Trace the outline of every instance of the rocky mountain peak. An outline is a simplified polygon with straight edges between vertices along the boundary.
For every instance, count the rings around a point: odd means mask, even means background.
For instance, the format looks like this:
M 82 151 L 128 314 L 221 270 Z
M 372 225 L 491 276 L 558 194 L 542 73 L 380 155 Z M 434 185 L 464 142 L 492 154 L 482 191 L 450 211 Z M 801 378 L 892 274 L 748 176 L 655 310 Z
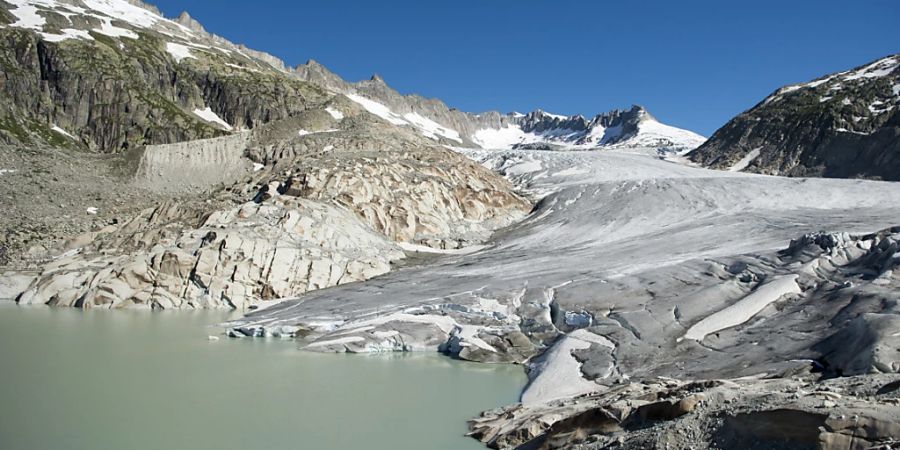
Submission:
M 589 123 L 581 116 L 566 116 L 549 113 L 539 109 L 530 112 L 518 120 L 518 123 L 525 132 L 542 132 L 554 129 L 562 129 L 576 131 L 583 131 L 587 129 Z
M 649 114 L 646 108 L 640 105 L 634 104 L 627 112 L 632 115 L 641 119 L 642 120 L 655 120 L 653 116 Z
M 371 76 L 370 81 L 373 82 L 381 84 L 386 84 L 384 80 L 379 74 L 376 73 Z
M 297 77 L 301 79 L 318 85 L 333 91 L 343 91 L 346 84 L 342 79 L 330 71 L 324 66 L 314 59 L 308 59 L 306 63 L 300 64 L 293 68 L 291 72 Z
M 202 33 L 206 33 L 205 28 L 197 21 L 186 11 L 182 11 L 179 16 L 175 20 L 175 22 L 193 31 Z

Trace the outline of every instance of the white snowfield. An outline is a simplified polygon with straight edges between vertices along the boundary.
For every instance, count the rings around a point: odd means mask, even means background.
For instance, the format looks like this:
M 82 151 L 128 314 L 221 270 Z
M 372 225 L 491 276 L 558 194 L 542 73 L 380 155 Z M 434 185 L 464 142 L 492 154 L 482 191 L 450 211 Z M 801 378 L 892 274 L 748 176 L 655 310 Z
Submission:
M 741 282 L 726 270 L 739 255 L 770 255 L 801 235 L 820 230 L 864 233 L 900 225 L 900 183 L 844 179 L 801 179 L 707 170 L 653 157 L 653 149 L 642 152 L 459 150 L 490 168 L 501 171 L 538 202 L 527 219 L 500 232 L 480 252 L 448 255 L 433 263 L 392 272 L 374 279 L 311 293 L 250 314 L 232 325 L 267 330 L 304 326 L 312 329 L 320 341 L 361 336 L 367 340 L 348 343 L 361 351 L 380 348 L 375 337 L 358 332 L 333 337 L 334 327 L 321 327 L 322 323 L 344 324 L 365 316 L 382 333 L 399 330 L 409 348 L 437 350 L 437 344 L 423 345 L 410 330 L 414 320 L 436 324 L 435 312 L 413 319 L 427 310 L 454 313 L 455 323 L 467 329 L 463 341 L 480 349 L 486 338 L 483 332 L 523 323 L 514 314 L 524 314 L 524 304 L 544 311 L 532 317 L 547 322 L 557 313 L 559 331 L 568 334 L 536 361 L 523 401 L 535 403 L 603 388 L 587 378 L 573 352 L 586 352 L 597 357 L 590 369 L 598 383 L 614 377 L 667 376 L 746 376 L 764 369 L 736 364 L 736 356 L 711 347 L 732 345 L 737 353 L 770 365 L 791 359 L 791 343 L 774 349 L 753 345 L 753 329 L 770 323 L 783 333 L 803 326 L 805 314 L 780 315 L 773 302 L 790 304 L 800 288 L 794 276 L 774 276 L 766 280 Z M 488 300 L 509 310 L 504 315 L 483 310 Z M 809 334 L 796 334 L 796 343 Z M 343 330 L 364 325 L 357 322 Z

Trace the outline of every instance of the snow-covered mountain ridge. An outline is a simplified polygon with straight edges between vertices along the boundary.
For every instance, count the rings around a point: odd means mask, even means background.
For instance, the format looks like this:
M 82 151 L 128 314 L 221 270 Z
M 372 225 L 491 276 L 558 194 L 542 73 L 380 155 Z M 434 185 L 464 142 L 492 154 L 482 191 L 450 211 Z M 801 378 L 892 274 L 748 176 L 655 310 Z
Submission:
M 476 114 L 463 112 L 448 106 L 439 100 L 401 94 L 387 85 L 379 75 L 373 75 L 371 79 L 353 83 L 345 81 L 314 60 L 293 69 L 293 73 L 302 79 L 318 84 L 336 93 L 343 93 L 373 113 L 392 123 L 419 128 L 427 136 L 437 139 L 443 138 L 447 144 L 496 149 L 588 149 L 618 147 L 638 147 L 680 152 L 696 148 L 706 140 L 697 133 L 660 123 L 643 107 L 635 105 L 625 110 L 614 110 L 588 118 L 581 115 L 559 115 L 537 109 L 526 114 L 517 112 L 503 113 L 491 111 Z
M 477 131 L 473 137 L 474 142 L 485 148 L 542 149 L 564 148 L 573 149 L 585 149 L 611 147 L 630 147 L 653 148 L 676 152 L 693 149 L 702 144 L 705 138 L 695 133 L 660 123 L 643 107 L 635 105 L 627 110 L 615 110 L 597 115 L 589 120 L 582 115 L 562 116 L 538 110 L 522 115 L 514 113 L 510 114 L 509 125 L 496 128 L 484 128 Z

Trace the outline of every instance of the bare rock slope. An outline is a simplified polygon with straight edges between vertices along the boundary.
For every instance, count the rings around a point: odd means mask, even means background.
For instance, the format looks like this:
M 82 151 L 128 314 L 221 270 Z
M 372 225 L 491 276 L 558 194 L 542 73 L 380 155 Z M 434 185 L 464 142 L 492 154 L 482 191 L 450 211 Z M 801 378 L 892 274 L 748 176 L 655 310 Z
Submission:
M 144 308 L 213 307 L 246 308 L 313 290 L 366 279 L 388 272 L 392 262 L 404 258 L 403 248 L 429 251 L 458 248 L 486 241 L 492 231 L 520 219 L 531 205 L 512 192 L 511 184 L 481 166 L 414 133 L 388 124 L 360 109 L 336 102 L 325 109 L 315 110 L 241 134 L 209 140 L 144 148 L 130 184 L 158 193 L 198 194 L 207 200 L 193 203 L 175 201 L 146 210 L 124 224 L 111 224 L 72 238 L 51 262 L 42 266 L 34 282 L 18 296 L 19 302 L 84 307 L 135 307 Z
M 719 130 L 705 143 L 688 155 L 692 160 L 707 167 L 790 176 L 818 176 L 844 178 L 859 177 L 900 181 L 900 55 L 892 55 L 850 70 L 828 75 L 806 83 L 783 87 L 749 110 L 735 117 Z

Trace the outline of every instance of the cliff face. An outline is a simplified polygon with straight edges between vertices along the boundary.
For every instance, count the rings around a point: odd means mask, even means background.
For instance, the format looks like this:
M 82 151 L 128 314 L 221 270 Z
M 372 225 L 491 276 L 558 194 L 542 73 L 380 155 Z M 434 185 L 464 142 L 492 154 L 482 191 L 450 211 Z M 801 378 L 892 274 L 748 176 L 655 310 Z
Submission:
M 324 90 L 280 71 L 273 57 L 264 58 L 207 33 L 181 30 L 183 37 L 175 38 L 169 28 L 178 29 L 175 24 L 160 17 L 158 23 L 146 28 L 112 20 L 118 30 L 113 36 L 103 33 L 90 21 L 98 19 L 87 12 L 67 17 L 54 12 L 38 10 L 46 22 L 39 31 L 9 26 L 0 29 L 0 103 L 0 140 L 9 143 L 44 143 L 56 146 L 81 146 L 105 152 L 115 152 L 147 144 L 167 143 L 221 135 L 231 129 L 248 128 L 292 115 L 324 99 Z M 0 10 L 0 25 L 15 24 L 17 9 Z M 82 38 L 55 39 L 51 31 L 62 28 Z
M 720 129 L 704 144 L 690 154 L 691 159 L 707 167 L 792 176 L 813 176 L 847 178 L 861 177 L 896 181 L 900 179 L 900 64 L 900 55 L 894 55 L 845 72 L 835 73 L 807 83 L 783 87 L 751 109 L 737 116 Z

